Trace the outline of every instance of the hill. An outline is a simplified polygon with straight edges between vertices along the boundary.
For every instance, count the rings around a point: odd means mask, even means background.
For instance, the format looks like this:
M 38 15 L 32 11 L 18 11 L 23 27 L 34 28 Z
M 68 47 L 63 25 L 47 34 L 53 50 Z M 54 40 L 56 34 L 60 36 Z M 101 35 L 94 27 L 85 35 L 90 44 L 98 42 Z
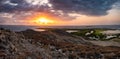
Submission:
M 108 59 L 119 59 L 120 57 L 120 47 L 110 46 L 106 47 L 100 46 L 95 45 L 79 37 L 75 36 L 72 35 L 68 33 L 63 30 L 50 30 L 42 32 L 32 31 L 34 30 L 28 30 L 19 32 L 15 32 L 3 29 L 0 29 L 0 59 L 83 59 L 81 58 L 86 59 L 86 58 L 91 59 L 103 59 L 101 58 Z

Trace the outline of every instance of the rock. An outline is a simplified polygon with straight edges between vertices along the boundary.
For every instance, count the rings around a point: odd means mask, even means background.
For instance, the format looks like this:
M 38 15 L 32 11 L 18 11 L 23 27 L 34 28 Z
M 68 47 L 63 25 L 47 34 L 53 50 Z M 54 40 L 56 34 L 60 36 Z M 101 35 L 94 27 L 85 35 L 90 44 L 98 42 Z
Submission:
M 9 31 L 4 29 L 0 29 L 0 59 L 71 59 L 69 58 L 74 59 L 83 59 L 88 58 L 88 59 L 92 58 L 90 59 L 100 58 L 98 59 L 103 58 L 110 58 L 119 59 L 120 57 L 119 58 L 119 53 L 115 53 L 118 52 L 120 52 L 120 47 L 105 47 L 99 46 L 88 44 L 86 43 L 89 43 L 85 41 L 80 38 L 75 38 L 77 37 L 72 36 L 68 33 L 64 33 L 64 31 L 57 30 L 53 31 L 53 30 L 51 31 L 39 32 L 31 30 L 30 30 L 19 32 L 15 33 L 17 32 Z M 62 36 L 63 35 L 65 36 Z

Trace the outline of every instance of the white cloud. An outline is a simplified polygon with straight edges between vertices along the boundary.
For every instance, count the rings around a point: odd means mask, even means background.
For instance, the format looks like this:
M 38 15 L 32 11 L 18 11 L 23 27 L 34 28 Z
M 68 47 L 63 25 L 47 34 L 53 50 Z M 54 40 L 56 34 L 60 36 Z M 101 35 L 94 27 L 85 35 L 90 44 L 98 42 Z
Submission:
M 49 1 L 47 0 L 26 0 L 26 2 L 31 4 L 34 5 L 44 5 L 49 3 Z
M 8 4 L 13 6 L 17 6 L 19 4 L 15 3 L 11 3 L 10 0 L 6 1 L 5 0 L 4 4 Z

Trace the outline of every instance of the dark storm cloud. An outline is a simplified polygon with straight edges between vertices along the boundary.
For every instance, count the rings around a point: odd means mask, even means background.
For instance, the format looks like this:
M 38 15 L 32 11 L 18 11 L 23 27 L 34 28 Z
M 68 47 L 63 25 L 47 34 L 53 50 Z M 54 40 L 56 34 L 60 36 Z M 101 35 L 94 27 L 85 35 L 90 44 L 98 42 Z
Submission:
M 29 3 L 26 2 L 26 0 L 0 0 L 0 12 L 5 12 L 5 13 L 9 12 L 13 12 L 18 11 L 18 12 L 27 11 L 36 11 L 38 12 L 47 11 L 47 12 L 52 14 L 56 16 L 57 17 L 62 17 L 64 16 L 66 18 L 74 18 L 74 15 L 73 17 L 68 15 L 70 14 L 68 13 L 75 13 L 87 15 L 98 16 L 106 15 L 108 10 L 109 10 L 113 7 L 111 6 L 118 1 L 120 1 L 120 0 L 49 0 L 49 3 L 52 4 L 52 7 L 50 7 L 47 5 L 33 5 Z M 54 12 L 51 12 L 51 10 L 54 10 Z M 63 12 L 58 12 L 58 11 L 62 11 Z M 35 1 L 37 0 L 33 0 Z
M 53 8 L 56 10 L 61 10 L 67 13 L 79 13 L 87 15 L 99 15 L 97 16 L 102 15 L 106 15 L 108 10 L 110 10 L 111 9 L 113 4 L 119 0 L 50 0 L 50 3 L 53 4 Z
M 50 8 L 46 5 L 33 5 L 27 2 L 25 1 L 27 0 L 0 0 L 0 5 L 1 9 L 0 7 L 0 12 L 9 12 L 22 11 L 40 11 L 38 12 L 44 11 L 49 9 Z
M 0 12 L 8 12 L 21 11 L 29 11 L 32 7 L 28 5 L 30 4 L 28 4 L 23 0 L 3 0 L 5 1 L 0 1 L 0 5 L 1 9 L 0 7 Z

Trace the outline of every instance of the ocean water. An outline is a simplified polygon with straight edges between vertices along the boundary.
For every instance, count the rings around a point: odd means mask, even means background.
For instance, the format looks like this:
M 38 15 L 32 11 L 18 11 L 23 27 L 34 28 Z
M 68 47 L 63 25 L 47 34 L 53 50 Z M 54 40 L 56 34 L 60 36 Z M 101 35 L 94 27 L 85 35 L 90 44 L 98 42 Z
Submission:
M 0 28 L 8 29 L 14 31 L 24 31 L 24 30 L 36 28 L 35 26 L 26 26 L 14 25 L 0 25 Z
M 112 34 L 120 34 L 120 30 L 108 30 L 101 32 L 104 34 L 109 34 L 107 35 Z
M 89 26 L 30 26 L 16 25 L 0 25 L 0 28 L 11 29 L 9 30 L 16 31 L 23 31 L 29 29 L 35 29 L 36 31 L 36 28 L 40 28 L 38 29 L 43 28 L 52 28 L 65 29 L 93 29 L 97 28 L 102 29 L 115 29 L 120 30 L 120 25 L 103 25 Z M 40 30 L 43 31 L 45 30 Z

